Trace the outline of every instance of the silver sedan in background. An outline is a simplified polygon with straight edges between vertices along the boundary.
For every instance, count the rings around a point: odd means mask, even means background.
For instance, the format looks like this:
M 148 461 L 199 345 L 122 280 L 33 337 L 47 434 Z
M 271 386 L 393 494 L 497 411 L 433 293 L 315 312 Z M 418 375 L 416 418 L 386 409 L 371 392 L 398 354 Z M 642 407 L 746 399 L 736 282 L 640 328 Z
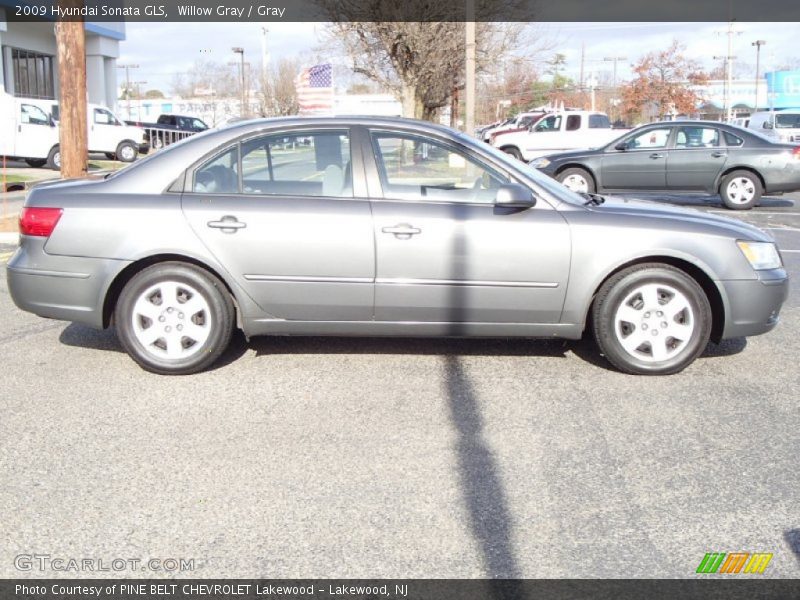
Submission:
M 539 172 L 480 142 L 448 128 L 410 120 L 354 117 L 247 121 L 191 137 L 102 180 L 78 180 L 39 185 L 30 192 L 20 218 L 20 246 L 7 267 L 9 288 L 17 306 L 38 315 L 106 328 L 113 325 L 126 351 L 145 369 L 164 374 L 188 374 L 211 367 L 225 349 L 236 327 L 250 335 L 531 337 L 578 339 L 590 331 L 610 363 L 628 374 L 670 374 L 684 369 L 703 351 L 708 341 L 765 333 L 775 326 L 788 289 L 787 274 L 772 236 L 742 222 L 663 205 L 574 193 Z

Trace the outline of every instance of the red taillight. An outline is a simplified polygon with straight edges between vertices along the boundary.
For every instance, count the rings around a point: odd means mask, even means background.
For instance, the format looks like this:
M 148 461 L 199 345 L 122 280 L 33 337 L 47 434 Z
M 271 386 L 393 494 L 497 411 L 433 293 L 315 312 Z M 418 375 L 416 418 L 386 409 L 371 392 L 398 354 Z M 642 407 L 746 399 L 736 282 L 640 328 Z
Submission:
M 800 146 L 795 146 L 792 153 L 795 159 L 800 159 Z
M 22 209 L 19 220 L 19 230 L 22 235 L 44 237 L 49 237 L 55 228 L 63 212 L 62 208 L 51 208 L 30 207 Z

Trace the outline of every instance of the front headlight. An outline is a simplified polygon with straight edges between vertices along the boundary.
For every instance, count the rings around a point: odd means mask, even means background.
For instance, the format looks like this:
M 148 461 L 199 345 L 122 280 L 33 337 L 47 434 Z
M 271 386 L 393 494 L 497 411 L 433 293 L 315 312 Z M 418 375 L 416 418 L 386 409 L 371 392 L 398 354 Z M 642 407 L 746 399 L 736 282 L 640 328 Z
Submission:
M 550 160 L 544 157 L 534 159 L 528 164 L 535 168 L 539 168 L 539 169 L 547 167 L 551 162 Z
M 780 256 L 774 243 L 745 241 L 739 240 L 737 244 L 747 259 L 750 263 L 754 270 L 767 270 L 780 268 L 782 265 Z

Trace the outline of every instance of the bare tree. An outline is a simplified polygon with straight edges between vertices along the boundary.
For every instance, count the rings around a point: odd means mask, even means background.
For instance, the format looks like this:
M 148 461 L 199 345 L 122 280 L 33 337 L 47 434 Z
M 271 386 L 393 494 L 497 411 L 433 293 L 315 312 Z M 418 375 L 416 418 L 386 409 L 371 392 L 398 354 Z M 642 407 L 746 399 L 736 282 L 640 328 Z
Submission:
M 352 0 L 317 0 L 333 23 L 328 28 L 330 46 L 339 49 L 351 60 L 353 72 L 374 82 L 400 99 L 405 116 L 432 120 L 441 108 L 447 106 L 454 92 L 462 88 L 464 83 L 465 27 L 464 22 L 450 21 L 452 11 L 443 3 L 438 5 L 425 0 L 405 0 L 403 8 L 405 14 L 424 13 L 427 22 L 394 21 L 398 7 L 386 2 L 356 2 Z M 502 58 L 522 46 L 523 23 L 496 23 L 487 18 L 486 10 L 505 10 L 506 5 L 517 4 L 521 0 L 505 0 L 505 2 L 476 2 L 482 20 L 477 27 L 477 70 L 484 73 L 498 67 Z M 355 19 L 369 17 L 370 22 L 360 22 Z M 443 11 L 438 22 L 436 11 Z
M 220 98 L 224 98 L 236 96 L 240 93 L 240 83 L 234 67 L 211 61 L 196 61 L 188 72 L 176 73 L 173 77 L 171 88 L 172 93 L 181 97 L 187 98 L 199 95 L 208 95 Z
M 262 116 L 284 116 L 297 114 L 299 108 L 296 91 L 296 79 L 300 69 L 298 59 L 284 57 L 269 69 L 265 76 L 261 76 L 259 82 L 259 109 Z

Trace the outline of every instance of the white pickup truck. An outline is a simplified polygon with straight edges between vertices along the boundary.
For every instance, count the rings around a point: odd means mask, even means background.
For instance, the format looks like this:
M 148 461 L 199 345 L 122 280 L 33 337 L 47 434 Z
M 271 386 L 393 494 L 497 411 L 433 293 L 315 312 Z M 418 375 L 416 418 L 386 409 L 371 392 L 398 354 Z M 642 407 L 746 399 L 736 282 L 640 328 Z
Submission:
M 590 111 L 568 111 L 566 112 L 554 112 L 541 118 L 529 130 L 508 132 L 501 132 L 494 136 L 491 143 L 497 148 L 527 162 L 541 156 L 569 150 L 602 146 L 623 134 L 623 130 L 612 128 L 609 118 L 605 113 Z

